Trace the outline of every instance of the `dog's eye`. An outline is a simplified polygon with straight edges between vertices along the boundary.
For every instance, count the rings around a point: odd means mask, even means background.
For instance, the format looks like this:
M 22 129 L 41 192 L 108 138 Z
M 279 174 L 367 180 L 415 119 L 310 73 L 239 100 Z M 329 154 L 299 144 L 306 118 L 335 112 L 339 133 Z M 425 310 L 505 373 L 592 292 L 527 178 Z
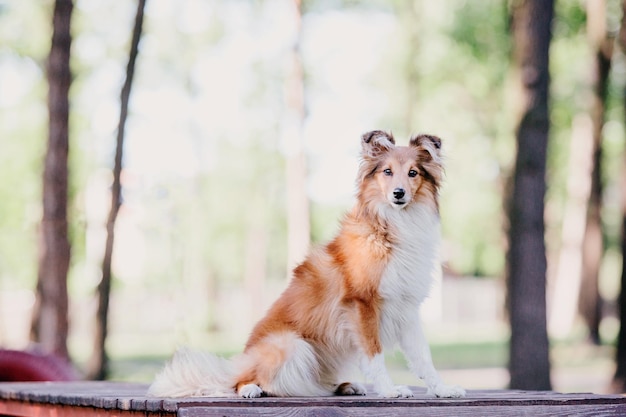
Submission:
M 411 177 L 416 177 L 418 174 L 419 173 L 415 170 L 410 170 L 408 174 L 410 178 Z
M 387 168 L 382 171 L 386 176 L 391 176 L 392 174 L 392 173 L 391 169 Z

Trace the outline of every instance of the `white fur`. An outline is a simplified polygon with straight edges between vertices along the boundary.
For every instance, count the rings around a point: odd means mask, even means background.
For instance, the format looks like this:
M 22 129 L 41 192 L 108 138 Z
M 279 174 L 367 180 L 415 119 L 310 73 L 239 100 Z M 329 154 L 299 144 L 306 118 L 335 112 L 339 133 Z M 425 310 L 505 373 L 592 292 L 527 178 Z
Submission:
M 268 337 L 274 339 L 270 342 L 276 345 L 276 349 L 284 352 L 288 357 L 273 379 L 271 384 L 262 388 L 271 395 L 282 396 L 326 396 L 333 395 L 334 391 L 319 384 L 320 378 L 320 366 L 317 359 L 315 351 L 310 344 L 294 333 L 284 333 L 279 335 L 273 335 Z
M 156 377 L 149 389 L 148 394 L 152 396 L 167 397 L 206 396 L 234 396 L 236 392 L 231 388 L 234 384 L 234 371 L 233 364 L 228 360 L 206 353 L 183 348 L 177 351 L 170 362 L 166 366 Z
M 385 210 L 384 214 L 397 240 L 393 247 L 392 257 L 383 276 L 379 290 L 383 300 L 382 314 L 380 328 L 380 336 L 384 346 L 390 349 L 399 344 L 409 364 L 410 369 L 416 377 L 424 380 L 430 393 L 438 397 L 465 397 L 465 392 L 461 387 L 444 385 L 434 367 L 428 343 L 422 331 L 419 313 L 419 307 L 428 295 L 435 275 L 440 267 L 438 254 L 440 238 L 440 225 L 439 216 L 433 207 L 427 204 L 417 203 L 398 211 L 392 207 Z M 376 364 L 371 364 L 368 370 L 372 375 L 376 391 L 383 396 L 405 396 L 395 394 L 403 392 L 397 387 L 391 388 L 391 382 L 386 375 L 382 359 L 378 358 Z
M 231 360 L 223 359 L 208 353 L 183 348 L 176 351 L 172 359 L 156 377 L 148 391 L 148 395 L 162 397 L 195 397 L 199 396 L 216 397 L 228 397 L 237 396 L 234 390 L 236 370 L 245 368 L 250 360 L 255 360 L 247 354 L 237 356 Z M 333 396 L 335 387 L 331 384 L 325 385 L 315 382 L 321 380 L 320 373 L 321 368 L 314 349 L 310 344 L 295 334 L 288 332 L 269 336 L 264 342 L 273 345 L 275 350 L 284 354 L 288 357 L 275 376 L 271 385 L 261 388 L 254 384 L 248 384 L 240 388 L 239 395 L 246 398 L 260 397 L 263 392 L 278 396 Z
M 239 395 L 244 398 L 256 398 L 261 397 L 263 391 L 258 385 L 254 384 L 247 384 L 243 386 L 242 386 L 239 391 Z
M 439 266 L 438 257 L 440 234 L 440 224 L 439 217 L 433 207 L 423 203 L 414 203 L 399 211 L 391 207 L 386 211 L 385 216 L 395 238 L 390 261 L 382 277 L 379 292 L 383 300 L 382 318 L 380 328 L 383 345 L 390 347 L 395 346 L 408 325 L 413 323 L 418 317 L 420 304 L 428 297 L 435 274 Z
M 386 368 L 384 360 L 384 355 L 382 352 L 369 359 L 364 354 L 361 363 L 361 368 L 367 380 L 371 380 L 374 386 L 374 389 L 380 396 L 388 398 L 408 397 L 413 395 L 402 395 L 407 393 L 401 389 L 404 387 L 398 386 L 394 386 Z

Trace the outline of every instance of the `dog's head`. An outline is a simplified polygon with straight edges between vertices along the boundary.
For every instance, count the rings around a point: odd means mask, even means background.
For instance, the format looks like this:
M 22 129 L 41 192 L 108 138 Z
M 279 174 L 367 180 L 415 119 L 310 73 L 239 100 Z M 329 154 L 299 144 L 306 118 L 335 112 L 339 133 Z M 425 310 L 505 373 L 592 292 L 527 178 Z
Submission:
M 403 209 L 412 203 L 421 199 L 428 199 L 437 204 L 437 196 L 443 173 L 443 168 L 441 159 L 441 141 L 438 137 L 424 134 L 413 136 L 410 140 L 408 146 L 396 146 L 394 137 L 389 133 L 378 130 L 366 133 L 362 137 L 361 165 L 358 178 L 359 196 L 363 203 L 385 203 L 397 209 Z

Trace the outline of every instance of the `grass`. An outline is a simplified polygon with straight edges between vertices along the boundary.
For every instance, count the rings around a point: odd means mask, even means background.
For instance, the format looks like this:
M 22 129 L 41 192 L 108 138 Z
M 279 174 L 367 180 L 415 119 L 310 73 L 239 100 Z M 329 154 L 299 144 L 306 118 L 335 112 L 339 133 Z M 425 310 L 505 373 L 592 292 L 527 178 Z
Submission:
M 155 374 L 161 369 L 168 358 L 164 357 L 150 356 L 143 357 L 141 356 L 133 356 L 135 357 L 117 358 L 113 358 L 110 362 L 110 374 L 108 379 L 118 381 L 148 383 L 153 379 Z
M 480 343 L 462 343 L 439 345 L 432 345 L 433 360 L 438 369 L 462 369 L 499 367 L 506 366 L 507 354 L 507 346 L 505 342 L 484 342 Z M 115 357 L 111 359 L 110 379 L 137 382 L 149 382 L 169 358 L 167 356 L 153 355 L 132 355 L 134 356 Z M 387 355 L 387 362 L 390 368 L 406 368 L 406 363 L 401 352 L 394 352 Z M 227 357 L 231 356 L 232 352 L 219 354 Z
M 443 345 L 431 345 L 431 352 L 435 366 L 439 369 L 465 369 L 482 368 L 505 367 L 507 362 L 508 348 L 504 342 L 482 342 L 480 343 L 459 343 Z M 406 367 L 406 361 L 400 350 L 387 355 L 387 362 L 390 367 Z

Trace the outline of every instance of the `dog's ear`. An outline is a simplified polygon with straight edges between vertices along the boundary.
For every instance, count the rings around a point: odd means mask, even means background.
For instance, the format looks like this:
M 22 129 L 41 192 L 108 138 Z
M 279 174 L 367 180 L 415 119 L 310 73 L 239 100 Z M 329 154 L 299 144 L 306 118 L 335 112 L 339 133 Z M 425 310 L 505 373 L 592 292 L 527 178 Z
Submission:
M 363 134 L 361 138 L 362 152 L 363 157 L 376 158 L 395 146 L 395 141 L 392 134 L 379 130 L 375 130 Z
M 419 148 L 426 151 L 430 157 L 432 159 L 436 162 L 440 162 L 441 156 L 441 149 L 442 143 L 440 138 L 436 136 L 424 134 L 414 135 L 410 140 L 410 145 Z
M 442 143 L 440 138 L 436 136 L 424 134 L 420 134 L 412 137 L 409 143 L 418 149 L 418 163 L 424 172 L 423 173 L 425 177 L 436 185 L 440 183 L 443 175 L 442 156 L 441 151 Z

